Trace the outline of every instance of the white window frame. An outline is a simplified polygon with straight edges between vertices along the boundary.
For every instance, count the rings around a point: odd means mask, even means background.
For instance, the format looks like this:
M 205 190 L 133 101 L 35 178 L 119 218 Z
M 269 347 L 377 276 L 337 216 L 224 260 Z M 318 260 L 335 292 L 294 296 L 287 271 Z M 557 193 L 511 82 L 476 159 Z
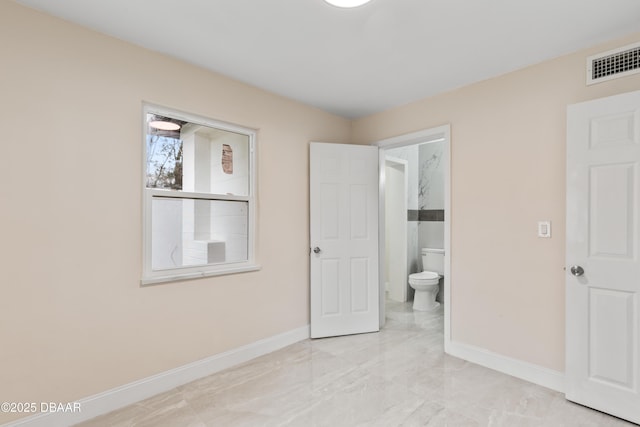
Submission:
M 143 225 L 143 274 L 140 285 L 147 285 L 238 273 L 259 270 L 255 254 L 257 181 L 256 148 L 256 130 L 172 109 L 149 103 L 143 103 L 142 128 L 142 140 L 143 154 L 142 159 Z M 161 189 L 151 189 L 146 187 L 147 129 L 146 120 L 147 114 L 156 114 L 222 130 L 247 135 L 249 139 L 249 187 L 247 196 L 236 196 L 205 193 L 199 193 Z M 248 206 L 247 253 L 247 260 L 240 262 L 230 262 L 197 266 L 177 267 L 172 269 L 152 270 L 152 200 L 159 197 L 178 199 L 196 199 L 228 201 L 246 201 Z

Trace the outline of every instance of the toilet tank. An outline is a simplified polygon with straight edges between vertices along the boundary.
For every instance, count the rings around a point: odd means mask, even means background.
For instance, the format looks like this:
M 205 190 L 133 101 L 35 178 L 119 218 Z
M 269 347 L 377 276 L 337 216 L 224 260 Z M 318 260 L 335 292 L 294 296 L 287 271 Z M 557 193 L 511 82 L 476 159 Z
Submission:
M 421 252 L 422 254 L 422 259 L 423 271 L 432 271 L 444 276 L 444 249 L 432 248 L 422 248 Z

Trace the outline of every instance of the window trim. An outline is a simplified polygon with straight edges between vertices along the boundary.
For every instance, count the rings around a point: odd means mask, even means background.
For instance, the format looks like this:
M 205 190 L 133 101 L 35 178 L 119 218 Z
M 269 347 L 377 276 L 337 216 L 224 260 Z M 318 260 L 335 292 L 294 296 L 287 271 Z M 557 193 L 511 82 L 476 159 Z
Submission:
M 180 111 L 150 103 L 144 102 L 142 110 L 142 178 L 141 182 L 142 198 L 142 218 L 143 262 L 142 277 L 140 281 L 142 286 L 163 283 L 255 271 L 261 268 L 256 259 L 256 228 L 257 170 L 256 129 L 249 128 Z M 236 196 L 207 193 L 199 193 L 161 189 L 150 189 L 146 187 L 147 160 L 147 146 L 146 141 L 147 135 L 146 118 L 148 113 L 154 113 L 185 121 L 226 131 L 247 135 L 249 139 L 249 187 L 247 196 Z M 196 199 L 230 201 L 246 201 L 248 205 L 247 222 L 247 261 L 180 267 L 163 270 L 152 270 L 152 202 L 154 198 Z

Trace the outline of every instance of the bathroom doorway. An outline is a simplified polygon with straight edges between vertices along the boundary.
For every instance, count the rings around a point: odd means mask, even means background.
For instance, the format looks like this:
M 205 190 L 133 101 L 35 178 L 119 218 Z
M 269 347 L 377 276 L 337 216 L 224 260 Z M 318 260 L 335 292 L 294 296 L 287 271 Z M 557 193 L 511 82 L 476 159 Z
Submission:
M 380 247 L 380 327 L 384 326 L 386 314 L 385 303 L 388 297 L 390 302 L 403 301 L 409 302 L 413 300 L 413 290 L 408 283 L 409 274 L 422 271 L 421 248 L 444 249 L 444 277 L 440 285 L 440 299 L 444 310 L 444 343 L 446 352 L 450 339 L 450 316 L 451 312 L 450 269 L 450 126 L 446 125 L 384 140 L 376 143 L 380 150 L 379 163 L 380 183 L 379 222 Z

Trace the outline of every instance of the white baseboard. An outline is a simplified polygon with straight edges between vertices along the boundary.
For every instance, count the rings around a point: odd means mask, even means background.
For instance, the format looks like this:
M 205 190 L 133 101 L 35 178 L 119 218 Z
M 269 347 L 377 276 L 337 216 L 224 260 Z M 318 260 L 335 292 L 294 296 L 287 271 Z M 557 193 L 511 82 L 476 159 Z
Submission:
M 451 341 L 447 347 L 447 353 L 451 355 L 485 367 L 513 376 L 538 385 L 560 392 L 564 393 L 565 387 L 565 377 L 564 373 L 504 356 L 481 348 L 457 342 Z
M 50 413 L 35 415 L 6 424 L 1 427 L 67 427 L 129 405 L 231 367 L 277 350 L 310 337 L 309 325 L 271 337 L 219 354 L 110 390 L 79 400 L 81 411 L 74 413 Z

